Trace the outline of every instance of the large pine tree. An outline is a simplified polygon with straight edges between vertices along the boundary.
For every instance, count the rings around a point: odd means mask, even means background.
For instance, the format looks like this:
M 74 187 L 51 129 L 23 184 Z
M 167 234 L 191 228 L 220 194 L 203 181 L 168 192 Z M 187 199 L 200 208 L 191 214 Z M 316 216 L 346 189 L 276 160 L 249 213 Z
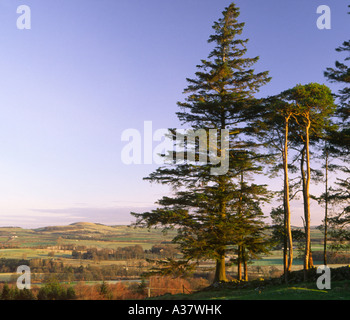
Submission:
M 334 67 L 327 68 L 324 74 L 325 76 L 330 82 L 341 85 L 341 88 L 336 95 L 338 102 L 337 117 L 338 115 L 340 130 L 337 132 L 332 134 L 330 141 L 333 147 L 337 148 L 336 154 L 338 159 L 342 159 L 345 165 L 342 168 L 344 175 L 340 178 L 337 179 L 337 187 L 330 198 L 330 199 L 338 204 L 343 204 L 339 214 L 331 220 L 335 229 L 332 233 L 341 236 L 338 238 L 349 238 L 349 233 L 347 228 L 350 224 L 350 171 L 349 167 L 350 141 L 350 40 L 342 42 L 344 43 L 336 49 L 336 51 L 345 55 L 344 61 L 336 61 Z
M 337 52 L 346 54 L 347 56 L 345 57 L 343 62 L 339 61 L 335 61 L 335 66 L 327 68 L 324 74 L 325 76 L 330 82 L 335 83 L 342 85 L 342 87 L 336 96 L 339 100 L 339 104 L 338 113 L 344 120 L 350 120 L 350 67 L 349 63 L 350 59 L 350 40 L 342 42 L 344 43 L 336 49 Z M 349 129 L 349 122 L 347 122 L 344 129 Z M 349 134 L 348 131 L 343 133 Z M 345 141 L 349 144 L 349 140 Z
M 264 244 L 262 215 L 260 204 L 268 198 L 265 186 L 249 184 L 247 177 L 253 173 L 261 172 L 260 160 L 253 143 L 247 140 L 245 135 L 250 115 L 250 107 L 254 101 L 254 95 L 260 87 L 269 81 L 268 72 L 256 73 L 251 67 L 258 61 L 259 57 L 245 58 L 247 39 L 239 39 L 245 24 L 237 21 L 240 11 L 233 3 L 224 10 L 222 18 L 213 24 L 214 33 L 207 41 L 215 45 L 206 60 L 202 60 L 194 79 L 187 79 L 189 84 L 185 91 L 186 97 L 185 102 L 178 102 L 181 111 L 176 114 L 185 126 L 202 133 L 201 138 L 192 140 L 192 145 L 188 142 L 186 150 L 191 152 L 182 154 L 184 161 L 174 163 L 168 166 L 159 168 L 145 179 L 150 181 L 172 186 L 175 194 L 158 200 L 159 208 L 145 213 L 131 213 L 137 218 L 136 225 L 151 227 L 159 226 L 166 228 L 177 227 L 178 234 L 173 241 L 180 247 L 184 257 L 183 263 L 188 264 L 208 258 L 216 261 L 215 281 L 226 281 L 225 260 L 229 252 L 237 252 L 239 260 L 239 266 L 246 263 L 248 257 L 264 251 Z M 213 142 L 206 135 L 214 130 L 217 134 L 218 142 L 213 152 L 227 160 L 229 166 L 222 172 L 213 170 L 218 168 L 218 164 L 213 162 L 208 151 L 208 145 L 212 146 Z M 200 148 L 198 140 L 203 142 L 202 137 L 207 143 L 205 150 Z M 170 152 L 170 158 L 178 159 L 180 152 Z M 176 139 L 176 130 L 169 133 Z M 194 161 L 188 161 L 190 156 Z M 228 133 L 224 138 L 223 132 Z

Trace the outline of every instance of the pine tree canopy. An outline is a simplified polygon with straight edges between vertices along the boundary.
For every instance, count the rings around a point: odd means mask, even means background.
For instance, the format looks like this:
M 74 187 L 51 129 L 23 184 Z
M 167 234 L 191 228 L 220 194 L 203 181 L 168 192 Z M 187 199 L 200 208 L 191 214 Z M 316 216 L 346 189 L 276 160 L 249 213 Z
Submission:
M 131 213 L 137 218 L 136 225 L 148 227 L 177 228 L 178 234 L 173 241 L 178 244 L 186 261 L 212 259 L 217 261 L 216 281 L 225 280 L 225 258 L 228 253 L 237 251 L 237 246 L 244 246 L 251 257 L 260 252 L 264 252 L 266 243 L 263 233 L 265 229 L 261 204 L 271 198 L 266 186 L 248 183 L 250 176 L 262 172 L 261 160 L 263 160 L 253 142 L 242 137 L 249 131 L 247 124 L 252 117 L 250 108 L 255 104 L 254 94 L 269 81 L 268 72 L 255 73 L 252 67 L 259 58 L 245 58 L 247 41 L 239 38 L 243 31 L 244 23 L 238 23 L 239 9 L 232 3 L 223 13 L 223 17 L 213 24 L 214 34 L 210 36 L 209 43 L 216 45 L 206 60 L 202 60 L 194 79 L 187 79 L 189 84 L 185 91 L 187 101 L 177 103 L 182 111 L 177 113 L 179 119 L 193 130 L 204 129 L 204 150 L 198 149 L 199 144 L 198 139 L 187 144 L 187 150 L 191 149 L 195 160 L 208 158 L 208 145 L 213 144 L 205 135 L 211 130 L 218 130 L 217 138 L 222 137 L 222 130 L 228 130 L 227 145 L 222 142 L 216 145 L 213 152 L 218 154 L 227 153 L 228 165 L 227 171 L 222 174 L 212 174 L 210 170 L 215 164 L 205 161 L 199 162 L 187 161 L 191 153 L 182 154 L 184 161 L 180 163 L 173 163 L 168 166 L 159 168 L 144 179 L 171 186 L 174 191 L 173 195 L 164 197 L 158 201 L 159 208 L 145 213 Z M 170 152 L 169 159 L 176 158 L 180 152 Z M 176 138 L 175 131 L 170 129 L 170 135 Z

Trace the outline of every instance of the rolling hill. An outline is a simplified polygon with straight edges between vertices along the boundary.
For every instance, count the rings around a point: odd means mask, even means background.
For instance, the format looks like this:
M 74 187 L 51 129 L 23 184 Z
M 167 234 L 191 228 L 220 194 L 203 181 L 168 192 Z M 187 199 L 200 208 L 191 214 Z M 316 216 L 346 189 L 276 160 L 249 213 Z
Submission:
M 171 232 L 166 236 L 159 230 L 151 230 L 129 227 L 131 226 L 109 226 L 97 223 L 83 222 L 77 222 L 69 225 L 59 226 L 50 226 L 33 229 L 25 229 L 17 227 L 0 227 L 0 247 L 7 248 L 27 248 L 44 247 L 70 244 L 101 248 L 113 248 L 129 246 L 139 244 L 145 249 L 151 248 L 154 244 L 166 241 L 170 241 L 174 236 L 176 232 Z

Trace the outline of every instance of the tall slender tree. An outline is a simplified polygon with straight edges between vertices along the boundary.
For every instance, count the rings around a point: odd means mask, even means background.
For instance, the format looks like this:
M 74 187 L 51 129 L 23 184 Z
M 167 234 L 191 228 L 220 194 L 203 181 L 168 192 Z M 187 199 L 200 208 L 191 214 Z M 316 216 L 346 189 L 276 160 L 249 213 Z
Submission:
M 333 123 L 332 126 L 326 130 L 323 137 L 319 147 L 320 151 L 319 157 L 323 160 L 322 166 L 323 172 L 324 192 L 319 196 L 312 196 L 320 205 L 324 207 L 324 217 L 322 225 L 319 227 L 322 232 L 324 237 L 323 248 L 323 259 L 324 265 L 327 265 L 328 234 L 330 213 L 331 206 L 333 201 L 331 201 L 333 196 L 332 187 L 331 189 L 330 173 L 333 173 L 339 171 L 341 167 L 331 161 L 339 156 L 339 150 L 332 142 L 333 137 L 338 133 L 338 126 Z
M 266 187 L 253 185 L 243 188 L 241 183 L 242 163 L 251 161 L 250 171 L 259 172 L 261 167 L 252 163 L 258 162 L 259 157 L 254 156 L 252 143 L 243 138 L 246 131 L 245 121 L 249 121 L 249 109 L 254 100 L 254 95 L 260 87 L 269 81 L 268 72 L 257 73 L 251 68 L 260 58 L 245 58 L 247 39 L 239 39 L 245 23 L 239 23 L 237 19 L 241 13 L 234 2 L 224 10 L 223 15 L 213 26 L 214 32 L 207 41 L 216 45 L 206 60 L 202 60 L 194 79 L 187 79 L 189 84 L 184 93 L 187 94 L 186 101 L 177 103 L 181 109 L 177 114 L 181 122 L 192 129 L 203 133 L 204 139 L 187 140 L 186 150 L 193 150 L 191 154 L 182 151 L 183 163 L 176 163 L 180 152 L 170 152 L 170 158 L 175 159 L 175 163 L 159 168 L 145 179 L 154 182 L 170 185 L 174 188 L 174 195 L 162 198 L 158 203 L 161 208 L 140 214 L 132 213 L 137 219 L 136 224 L 149 227 L 160 226 L 166 228 L 177 227 L 178 234 L 173 241 L 179 245 L 184 257 L 184 264 L 205 259 L 212 259 L 216 261 L 215 281 L 226 281 L 225 259 L 228 253 L 236 246 L 242 246 L 255 237 L 256 244 L 262 225 L 257 222 L 260 218 L 260 202 L 268 200 Z M 219 140 L 213 153 L 223 157 L 229 162 L 225 172 L 212 172 L 219 166 L 211 160 L 208 146 L 213 142 L 207 138 L 214 129 Z M 251 216 L 244 215 L 244 206 L 250 209 Z M 206 148 L 200 148 L 200 142 L 207 141 Z M 176 139 L 176 129 L 169 132 Z M 259 251 L 256 246 L 250 245 L 251 250 Z M 223 132 L 227 132 L 226 143 L 223 137 Z M 242 158 L 240 154 L 250 155 Z M 244 203 L 244 197 L 250 199 Z M 189 154 L 194 161 L 189 161 Z
M 333 96 L 331 90 L 326 86 L 315 83 L 311 83 L 306 85 L 298 85 L 291 89 L 286 91 L 286 99 L 295 105 L 295 114 L 294 119 L 297 125 L 296 132 L 297 133 L 295 142 L 300 144 L 300 165 L 304 211 L 305 233 L 306 242 L 305 243 L 304 268 L 305 272 L 305 279 L 307 274 L 306 271 L 312 266 L 311 249 L 311 241 L 310 230 L 311 224 L 310 201 L 311 164 L 310 149 L 311 143 L 322 137 L 325 131 L 330 125 L 331 116 L 335 111 L 335 106 Z
M 290 125 L 296 112 L 293 104 L 285 100 L 287 93 L 283 92 L 280 94 L 263 100 L 260 110 L 260 115 L 255 122 L 255 131 L 262 139 L 268 149 L 275 153 L 277 152 L 276 156 L 275 163 L 282 162 L 283 178 L 283 199 L 284 221 L 284 229 L 282 233 L 285 237 L 283 255 L 285 280 L 287 281 L 287 275 L 291 268 L 293 261 L 293 245 L 291 225 L 290 189 L 289 178 L 289 164 L 288 160 L 289 156 L 289 145 Z M 279 170 L 280 166 L 276 166 Z M 274 164 L 274 171 L 276 168 Z

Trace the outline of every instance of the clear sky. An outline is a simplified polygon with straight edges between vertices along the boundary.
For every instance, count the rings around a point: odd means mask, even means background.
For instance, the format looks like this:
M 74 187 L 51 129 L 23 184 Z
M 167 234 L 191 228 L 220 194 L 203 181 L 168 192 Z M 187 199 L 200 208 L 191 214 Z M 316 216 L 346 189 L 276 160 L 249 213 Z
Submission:
M 144 121 L 152 121 L 154 130 L 161 128 L 180 127 L 175 113 L 178 109 L 176 102 L 184 98 L 182 93 L 186 85 L 186 77 L 192 77 L 200 60 L 206 58 L 211 48 L 206 41 L 212 32 L 211 27 L 231 1 L 217 0 L 55 0 L 0 0 L 0 226 L 13 225 L 24 227 L 37 227 L 47 225 L 59 225 L 82 221 L 110 224 L 125 224 L 131 220 L 130 211 L 142 211 L 152 207 L 154 202 L 168 191 L 165 187 L 150 184 L 142 179 L 155 169 L 158 165 L 125 165 L 121 160 L 121 152 L 126 143 L 120 140 L 123 130 L 134 128 L 142 131 Z M 246 23 L 243 36 L 249 38 L 248 56 L 261 56 L 256 71 L 269 70 L 273 80 L 261 90 L 260 95 L 265 96 L 278 93 L 299 83 L 319 82 L 337 88 L 326 82 L 322 72 L 342 56 L 334 51 L 342 42 L 349 39 L 350 21 L 346 0 L 240 0 L 235 2 L 241 9 L 240 21 Z M 330 30 L 319 30 L 315 23 L 319 16 L 315 11 L 319 5 L 328 5 L 331 9 L 332 24 Z M 19 30 L 16 26 L 18 6 L 24 4 L 31 8 L 31 30 Z M 320 211 L 314 210 L 313 223 L 318 223 L 322 217 Z M 300 223 L 300 214 L 296 212 L 294 223 Z

